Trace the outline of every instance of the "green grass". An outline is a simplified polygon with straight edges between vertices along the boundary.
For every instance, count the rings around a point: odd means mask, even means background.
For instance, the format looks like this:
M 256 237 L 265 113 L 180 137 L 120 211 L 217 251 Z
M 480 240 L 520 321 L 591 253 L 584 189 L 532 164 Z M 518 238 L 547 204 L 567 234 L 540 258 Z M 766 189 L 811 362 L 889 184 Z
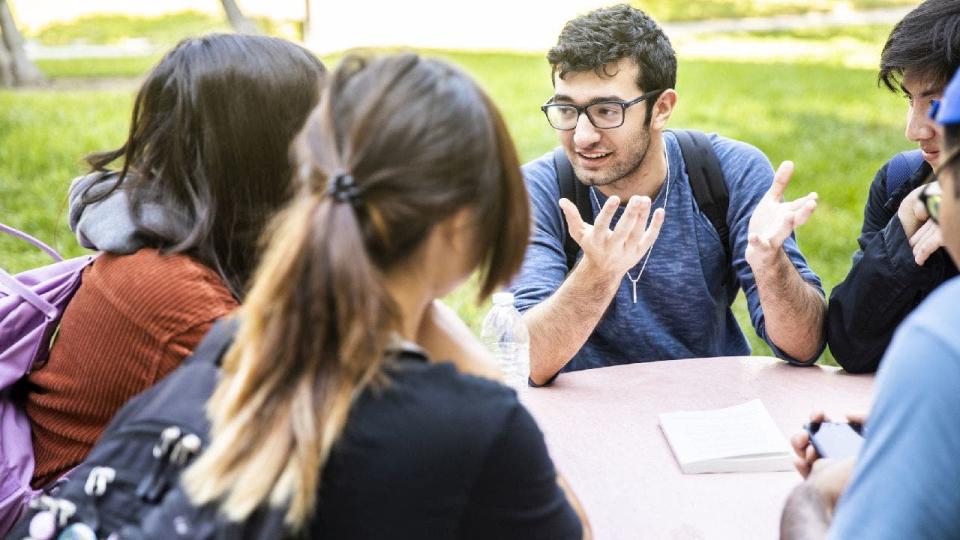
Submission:
M 757 17 L 778 15 L 801 14 L 811 12 L 825 12 L 845 6 L 855 9 L 867 9 L 917 5 L 916 0 L 690 0 L 686 1 L 670 0 L 632 0 L 630 4 L 646 11 L 660 21 L 684 21 L 725 18 Z
M 53 23 L 27 36 L 45 45 L 65 45 L 73 43 L 98 44 L 117 44 L 129 39 L 145 39 L 156 46 L 169 47 L 188 36 L 217 32 L 230 32 L 231 28 L 225 18 L 195 11 L 184 11 L 155 17 L 133 16 L 114 14 L 99 14 L 81 17 L 70 21 Z M 254 21 L 264 33 L 292 39 L 299 39 L 301 30 L 296 22 L 284 21 L 275 21 L 270 19 L 255 17 Z
M 67 255 L 77 255 L 82 252 L 67 227 L 66 216 L 66 190 L 72 177 L 84 171 L 81 159 L 86 153 L 120 145 L 125 138 L 132 97 L 126 92 L 108 92 L 0 91 L 0 220 L 34 235 L 51 244 Z M 44 263 L 46 258 L 28 245 L 0 237 L 0 263 L 5 269 L 16 271 Z
M 778 31 L 733 32 L 678 36 L 673 42 L 678 54 L 682 58 L 712 59 L 723 60 L 734 58 L 741 62 L 777 62 L 797 64 L 826 65 L 873 69 L 878 63 L 880 51 L 890 31 L 889 25 L 866 25 L 853 27 L 827 27 Z
M 147 73 L 159 60 L 161 55 L 157 55 L 108 58 L 52 59 L 41 59 L 36 62 L 37 66 L 50 79 L 68 78 L 93 79 L 104 78 L 138 78 Z
M 134 16 L 118 14 L 97 14 L 62 22 L 55 22 L 28 34 L 27 37 L 46 45 L 64 45 L 74 43 L 99 44 L 117 44 L 130 39 L 144 39 L 157 46 L 168 47 L 187 36 L 216 32 L 231 31 L 225 17 L 189 10 L 154 17 Z M 717 18 L 732 18 L 831 11 L 841 5 L 856 9 L 917 5 L 917 0 L 644 0 L 633 0 L 632 4 L 643 9 L 660 21 L 684 21 Z M 255 20 L 262 32 L 294 40 L 302 35 L 300 22 L 275 20 L 257 16 Z
M 882 24 L 871 24 L 873 25 L 847 26 L 831 26 L 811 28 L 802 28 L 783 30 L 760 30 L 740 32 L 730 32 L 721 34 L 726 37 L 737 37 L 758 39 L 779 40 L 787 39 L 803 41 L 823 42 L 838 39 L 854 41 L 874 46 L 882 44 L 890 33 L 891 26 Z
M 786 158 L 796 162 L 796 172 L 787 197 L 794 197 L 817 190 L 822 201 L 811 222 L 799 230 L 799 242 L 812 268 L 820 274 L 827 290 L 840 281 L 849 268 L 868 188 L 876 169 L 893 153 L 911 146 L 902 136 L 904 105 L 901 99 L 877 88 L 874 70 L 845 68 L 831 63 L 743 62 L 681 59 L 678 88 L 680 99 L 671 127 L 693 127 L 749 142 L 764 150 L 775 165 Z M 32 233 L 71 256 L 82 253 L 66 226 L 65 193 L 70 179 L 83 172 L 82 158 L 86 153 L 118 146 L 125 138 L 133 91 L 129 89 L 118 91 L 0 91 L 0 220 Z M 557 144 L 538 107 L 551 93 L 548 71 L 542 55 L 433 52 L 459 64 L 477 77 L 503 110 L 523 161 L 537 157 Z M 104 76 L 140 76 L 153 59 L 67 62 L 43 65 L 53 77 L 75 77 L 90 69 Z M 45 263 L 43 254 L 11 240 L 0 238 L 0 266 L 17 271 Z M 486 306 L 474 306 L 475 286 L 469 283 L 447 299 L 476 329 Z M 735 309 L 758 355 L 770 353 L 752 334 L 741 298 Z M 822 361 L 833 363 L 828 354 Z

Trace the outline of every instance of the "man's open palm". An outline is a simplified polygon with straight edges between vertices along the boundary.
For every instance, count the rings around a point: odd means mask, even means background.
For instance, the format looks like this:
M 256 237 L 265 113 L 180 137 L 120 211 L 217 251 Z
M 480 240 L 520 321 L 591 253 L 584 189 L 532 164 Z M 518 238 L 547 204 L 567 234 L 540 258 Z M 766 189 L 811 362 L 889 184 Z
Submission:
M 748 243 L 745 256 L 750 265 L 769 263 L 777 256 L 785 241 L 796 228 L 807 222 L 817 206 L 817 193 L 811 193 L 794 201 L 784 202 L 783 196 L 793 173 L 794 167 L 793 162 L 785 161 L 780 166 L 775 175 L 772 186 L 756 206 L 749 222 L 748 231 Z
M 649 221 L 651 202 L 649 198 L 636 196 L 631 197 L 623 214 L 612 231 L 610 225 L 614 214 L 619 205 L 619 197 L 611 196 L 605 203 L 598 214 L 593 225 L 584 222 L 574 204 L 566 199 L 560 199 L 560 206 L 565 216 L 571 237 L 578 243 L 587 259 L 599 267 L 616 273 L 620 276 L 638 263 L 651 247 L 659 234 L 664 218 L 664 209 L 657 209 Z

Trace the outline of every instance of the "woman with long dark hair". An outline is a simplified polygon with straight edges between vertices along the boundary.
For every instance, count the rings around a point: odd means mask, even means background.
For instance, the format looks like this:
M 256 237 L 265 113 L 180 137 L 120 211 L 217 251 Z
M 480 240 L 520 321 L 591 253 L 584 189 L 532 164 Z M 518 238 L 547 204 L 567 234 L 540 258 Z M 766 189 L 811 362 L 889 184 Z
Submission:
M 47 364 L 29 376 L 24 405 L 32 423 L 36 464 L 33 486 L 42 487 L 80 463 L 116 411 L 131 397 L 148 388 L 180 364 L 216 320 L 233 310 L 244 295 L 248 280 L 258 260 L 256 242 L 269 218 L 291 196 L 288 146 L 318 100 L 323 66 L 309 51 L 276 38 L 234 35 L 213 35 L 183 41 L 164 56 L 147 77 L 135 99 L 129 135 L 122 147 L 88 157 L 93 173 L 76 181 L 72 190 L 71 222 L 85 246 L 105 251 L 84 271 L 82 284 L 65 312 Z
M 195 506 L 233 529 L 223 536 L 250 537 L 260 511 L 279 513 L 287 534 L 319 538 L 581 538 L 586 530 L 561 486 L 536 423 L 511 390 L 495 382 L 463 374 L 450 365 L 430 362 L 418 343 L 418 327 L 430 305 L 478 269 L 480 297 L 486 297 L 518 270 L 530 232 L 529 205 L 513 144 L 497 108 L 469 77 L 445 63 L 404 54 L 373 60 L 346 58 L 326 85 L 320 105 L 296 140 L 298 196 L 272 227 L 271 242 L 243 307 L 235 341 L 222 360 L 222 377 L 207 406 L 212 426 L 211 444 L 184 474 L 183 489 Z M 167 505 L 150 522 L 159 536 L 170 530 L 167 517 L 192 531 L 183 514 Z

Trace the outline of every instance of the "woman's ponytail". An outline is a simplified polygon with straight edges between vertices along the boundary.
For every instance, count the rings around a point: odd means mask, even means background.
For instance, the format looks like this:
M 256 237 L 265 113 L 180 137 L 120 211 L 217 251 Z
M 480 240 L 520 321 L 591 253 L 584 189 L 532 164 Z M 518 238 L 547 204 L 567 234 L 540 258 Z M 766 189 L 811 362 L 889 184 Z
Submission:
M 395 324 L 395 308 L 382 286 L 382 278 L 364 253 L 361 231 L 351 199 L 334 193 L 302 196 L 277 219 L 270 235 L 272 240 L 246 302 L 239 314 L 241 321 L 236 341 L 223 359 L 223 378 L 208 404 L 213 443 L 184 475 L 185 487 L 196 504 L 221 500 L 221 510 L 230 520 L 243 520 L 264 502 L 288 506 L 286 521 L 294 530 L 305 523 L 314 507 L 321 470 L 344 426 L 354 396 L 379 373 L 390 331 Z

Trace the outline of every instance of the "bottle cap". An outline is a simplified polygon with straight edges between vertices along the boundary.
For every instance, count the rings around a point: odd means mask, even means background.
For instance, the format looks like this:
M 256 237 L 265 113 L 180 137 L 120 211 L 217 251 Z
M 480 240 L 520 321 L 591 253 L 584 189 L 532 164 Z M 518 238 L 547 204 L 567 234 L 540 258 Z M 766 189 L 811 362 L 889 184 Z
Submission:
M 514 297 L 513 293 L 509 292 L 498 292 L 493 294 L 492 299 L 494 305 L 513 305 L 514 301 Z

